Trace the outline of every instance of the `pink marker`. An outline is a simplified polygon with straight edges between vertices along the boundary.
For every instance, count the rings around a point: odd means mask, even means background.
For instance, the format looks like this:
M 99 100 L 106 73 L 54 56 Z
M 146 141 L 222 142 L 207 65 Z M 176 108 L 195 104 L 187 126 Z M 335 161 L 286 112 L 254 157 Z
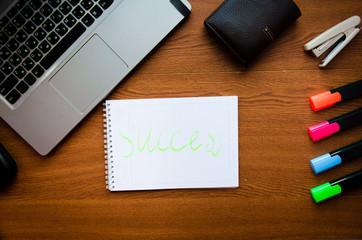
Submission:
M 332 135 L 335 133 L 339 132 L 358 125 L 362 123 L 362 108 L 356 110 L 351 112 L 332 119 L 310 127 L 309 126 L 308 131 L 310 136 L 314 143 L 315 142 L 322 139 L 323 139 Z

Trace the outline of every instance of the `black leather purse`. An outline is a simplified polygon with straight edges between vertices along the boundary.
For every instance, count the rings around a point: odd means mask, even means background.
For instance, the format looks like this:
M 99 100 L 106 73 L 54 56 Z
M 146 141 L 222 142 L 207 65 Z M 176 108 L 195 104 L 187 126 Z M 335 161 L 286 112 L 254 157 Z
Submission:
M 205 26 L 218 36 L 237 56 L 241 60 L 244 65 L 248 65 L 268 44 L 276 39 L 280 33 L 284 31 L 287 27 L 302 15 L 297 5 L 291 0 L 225 0 L 204 22 Z

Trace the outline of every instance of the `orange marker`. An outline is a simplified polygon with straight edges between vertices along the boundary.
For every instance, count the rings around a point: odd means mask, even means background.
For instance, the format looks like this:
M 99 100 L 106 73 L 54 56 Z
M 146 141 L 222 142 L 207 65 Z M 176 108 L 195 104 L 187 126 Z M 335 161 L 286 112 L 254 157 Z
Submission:
M 341 87 L 324 92 L 313 96 L 309 98 L 311 106 L 314 111 L 318 111 L 322 109 L 327 108 L 334 105 L 336 103 L 345 101 L 362 95 L 362 80 L 360 80 L 353 83 L 348 84 Z

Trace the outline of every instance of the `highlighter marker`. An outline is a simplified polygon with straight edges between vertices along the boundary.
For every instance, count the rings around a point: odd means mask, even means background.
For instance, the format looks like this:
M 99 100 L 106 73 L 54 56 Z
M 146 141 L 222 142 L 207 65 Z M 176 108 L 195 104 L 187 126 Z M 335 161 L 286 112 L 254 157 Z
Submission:
M 312 168 L 316 174 L 317 174 L 334 167 L 340 164 L 359 157 L 362 156 L 362 140 L 359 141 L 344 147 L 318 157 L 311 160 L 310 161 Z
M 310 104 L 313 110 L 316 111 L 333 106 L 335 103 L 347 101 L 347 100 L 361 96 L 362 96 L 362 80 L 360 80 L 343 86 L 338 88 L 333 89 L 313 96 L 309 98 Z
M 362 185 L 362 169 L 345 176 L 340 178 L 311 189 L 311 194 L 316 203 L 317 203 L 324 200 L 354 188 Z
M 362 123 L 362 108 L 356 110 L 351 112 L 332 119 L 321 123 L 310 127 L 308 128 L 308 132 L 313 142 L 323 139 L 332 135 L 335 133 L 339 132 L 358 125 Z

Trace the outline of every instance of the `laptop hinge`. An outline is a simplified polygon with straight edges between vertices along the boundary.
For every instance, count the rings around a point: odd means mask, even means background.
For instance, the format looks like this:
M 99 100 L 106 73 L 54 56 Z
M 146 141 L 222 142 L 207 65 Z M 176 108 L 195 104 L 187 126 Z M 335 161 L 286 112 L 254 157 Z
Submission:
M 183 4 L 181 0 L 170 0 L 170 3 L 185 17 L 191 13 L 191 11 Z

